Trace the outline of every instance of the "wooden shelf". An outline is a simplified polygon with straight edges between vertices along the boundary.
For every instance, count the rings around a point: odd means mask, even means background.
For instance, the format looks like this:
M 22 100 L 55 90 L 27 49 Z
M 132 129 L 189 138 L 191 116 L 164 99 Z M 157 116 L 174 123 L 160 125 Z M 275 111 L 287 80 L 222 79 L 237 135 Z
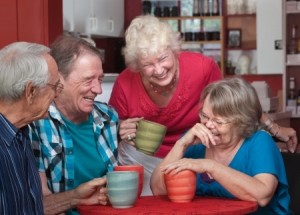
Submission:
M 242 43 L 240 47 L 227 47 L 225 48 L 229 51 L 234 50 L 243 50 L 247 51 L 247 50 L 251 51 L 252 50 L 256 50 L 256 41 L 252 40 L 253 41 L 243 41 L 242 39 Z
M 286 8 L 285 6 L 286 12 L 286 14 L 295 14 L 299 13 L 300 15 L 300 6 L 299 8 L 300 3 L 296 1 L 289 1 L 285 3 L 286 5 L 285 4 Z
M 289 87 L 288 89 L 289 84 L 288 81 L 290 77 L 294 77 L 296 82 L 295 86 L 297 93 L 300 88 L 300 73 L 299 69 L 300 65 L 300 53 L 298 54 L 286 54 L 284 77 L 283 82 L 284 82 L 283 95 L 284 102 L 286 103 L 288 97 Z M 286 37 L 285 38 L 284 45 L 288 52 L 289 42 L 292 36 L 292 31 L 291 30 L 293 25 L 297 25 L 299 29 L 300 24 L 300 10 L 297 9 L 298 2 L 292 1 L 287 1 L 284 10 L 283 15 L 285 33 Z M 294 114 L 292 114 L 291 119 L 291 126 L 296 130 L 298 139 L 300 139 L 299 133 L 300 135 L 300 115 L 295 113 L 297 109 L 292 108 Z M 296 34 L 299 35 L 299 30 L 298 28 Z M 288 105 L 284 109 L 289 110 Z
M 218 40 L 194 40 L 182 41 L 182 45 L 181 46 L 182 50 L 198 51 L 201 52 L 204 50 L 209 51 L 218 51 L 219 54 L 220 52 L 220 59 L 216 58 L 218 62 L 223 73 L 224 73 L 224 43 L 225 45 L 224 39 L 225 35 L 223 31 L 224 30 L 223 23 L 223 16 L 179 16 L 175 17 L 156 17 L 160 19 L 160 20 L 168 22 L 169 21 L 173 21 L 177 22 L 177 30 L 183 34 L 186 33 L 193 33 L 189 31 L 186 31 L 186 29 L 181 29 L 182 27 L 181 23 L 184 23 L 189 20 L 200 20 L 199 22 L 201 27 L 203 27 L 205 22 L 206 21 L 210 22 L 210 21 L 219 23 L 220 28 L 216 31 L 220 32 L 218 37 L 212 36 L 213 38 Z M 204 38 L 208 37 L 208 35 L 207 34 Z M 196 36 L 192 36 L 193 39 Z M 203 37 L 200 38 L 203 39 Z M 186 36 L 188 35 L 183 35 Z
M 181 49 L 186 50 L 195 51 L 204 53 L 206 51 L 209 56 L 212 56 L 209 54 L 214 54 L 213 56 L 220 66 L 223 73 L 224 71 L 224 52 L 225 36 L 223 23 L 224 23 L 222 14 L 213 16 L 192 16 L 192 11 L 186 11 L 184 14 L 182 10 L 181 0 L 172 0 L 172 3 L 164 5 L 170 8 L 170 5 L 178 7 L 178 16 L 172 16 L 171 12 L 169 16 L 156 16 L 159 20 L 169 23 L 172 27 L 172 29 L 181 33 L 183 38 L 187 38 L 187 41 L 182 41 Z M 130 4 L 134 4 L 138 1 L 138 4 L 140 8 L 139 13 L 135 14 L 136 15 L 142 14 L 143 8 L 143 4 L 141 3 L 145 0 L 124 0 L 128 3 L 128 10 L 132 13 L 131 9 L 129 7 Z M 202 35 L 194 34 L 191 37 L 188 33 L 199 32 L 203 30 L 209 32 L 219 32 L 219 36 L 213 35 L 207 35 L 205 34 L 203 38 Z M 161 2 L 160 6 L 163 11 L 164 3 L 171 0 L 169 0 L 150 0 L 153 2 Z M 151 15 L 159 14 L 164 15 L 164 13 L 157 13 L 156 14 L 154 10 Z M 221 7 L 223 12 L 224 4 L 223 0 Z M 208 38 L 215 40 L 203 40 Z M 188 7 L 186 7 L 187 10 L 193 9 Z M 213 51 L 215 53 L 209 53 L 209 51 Z M 135 16 L 131 16 L 132 18 Z M 198 40 L 201 38 L 202 40 Z
M 245 14 L 224 14 L 224 27 L 226 32 L 225 39 L 225 49 L 224 58 L 226 59 L 230 58 L 229 59 L 236 64 L 238 60 L 238 56 L 245 51 L 256 51 L 257 48 L 256 43 L 256 13 L 251 14 L 247 14 L 243 13 Z M 227 47 L 229 30 L 234 30 L 232 29 L 237 29 L 241 31 L 241 37 L 240 46 L 238 47 Z M 239 75 L 240 74 L 233 74 L 235 75 L 229 74 L 227 72 L 226 77 L 227 77 Z
M 218 40 L 214 40 L 210 41 L 184 41 L 181 43 L 188 44 L 198 44 L 202 45 L 209 44 L 222 44 L 222 41 Z
M 198 19 L 213 20 L 220 19 L 223 17 L 221 16 L 180 16 L 178 17 L 157 17 L 161 20 L 183 20 Z
M 288 54 L 287 56 L 287 60 L 286 65 L 289 66 L 300 66 L 300 54 Z
M 291 11 L 287 11 L 287 14 L 300 14 L 300 10 L 289 10 Z
M 248 18 L 246 17 L 252 18 L 256 18 L 256 14 L 228 14 L 230 15 L 226 15 L 226 18 L 230 19 L 231 18 L 240 18 L 238 17 L 244 18 Z

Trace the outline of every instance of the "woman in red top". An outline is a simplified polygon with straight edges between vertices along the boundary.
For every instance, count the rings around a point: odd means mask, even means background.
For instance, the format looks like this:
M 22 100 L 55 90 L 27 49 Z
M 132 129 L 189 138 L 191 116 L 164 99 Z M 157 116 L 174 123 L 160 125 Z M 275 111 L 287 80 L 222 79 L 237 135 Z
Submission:
M 156 154 L 157 157 L 163 157 L 168 153 L 175 142 L 186 130 L 190 128 L 198 121 L 199 99 L 203 88 L 208 84 L 214 81 L 221 79 L 221 73 L 219 68 L 212 58 L 209 58 L 198 53 L 180 52 L 180 39 L 178 34 L 171 29 L 167 23 L 160 22 L 157 18 L 150 16 L 145 16 L 134 19 L 126 33 L 126 47 L 124 50 L 125 61 L 128 66 L 119 76 L 115 82 L 109 103 L 116 109 L 119 115 L 120 119 L 125 120 L 120 127 L 120 133 L 121 139 L 134 138 L 136 130 L 136 124 L 141 117 L 167 126 L 168 128 L 164 141 Z M 134 144 L 133 140 L 130 144 Z

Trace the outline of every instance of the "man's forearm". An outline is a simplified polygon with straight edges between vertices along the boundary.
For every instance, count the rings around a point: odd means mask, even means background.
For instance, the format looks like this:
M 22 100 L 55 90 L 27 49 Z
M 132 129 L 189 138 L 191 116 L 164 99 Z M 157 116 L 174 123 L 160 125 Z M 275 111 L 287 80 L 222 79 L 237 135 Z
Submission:
M 43 197 L 44 211 L 45 215 L 54 215 L 58 214 L 63 213 L 68 210 L 77 206 L 78 202 L 78 200 L 74 199 L 74 192 L 72 189 L 71 191 L 61 192 L 63 193 L 58 193 L 47 195 Z

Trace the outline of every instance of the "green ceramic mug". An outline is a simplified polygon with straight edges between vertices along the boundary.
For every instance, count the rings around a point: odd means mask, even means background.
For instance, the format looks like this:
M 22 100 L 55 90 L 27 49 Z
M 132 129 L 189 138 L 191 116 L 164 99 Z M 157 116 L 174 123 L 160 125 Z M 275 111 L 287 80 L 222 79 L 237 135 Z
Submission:
M 111 172 L 107 172 L 107 194 L 112 207 L 117 208 L 128 208 L 133 207 L 138 197 L 139 177 L 138 172 L 134 171 L 115 171 Z
M 163 141 L 164 138 L 167 130 L 167 127 L 158 123 L 152 122 L 144 119 L 139 121 L 137 130 L 135 143 L 137 150 L 138 150 L 148 155 L 153 155 L 158 149 Z

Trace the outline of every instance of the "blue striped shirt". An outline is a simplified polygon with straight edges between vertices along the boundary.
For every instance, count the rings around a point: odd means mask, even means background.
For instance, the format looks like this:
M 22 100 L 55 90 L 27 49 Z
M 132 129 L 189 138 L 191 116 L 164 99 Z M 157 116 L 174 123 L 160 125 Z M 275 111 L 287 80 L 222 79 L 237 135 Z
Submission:
M 36 165 L 36 163 L 30 144 L 28 133 L 28 127 L 26 126 L 20 129 L 17 128 L 13 125 L 0 113 L 0 215 L 39 215 L 43 214 L 42 189 L 40 179 Z
M 80 160 L 74 161 L 74 146 L 71 134 L 62 118 L 60 113 L 53 103 L 51 104 L 48 111 L 49 113 L 49 118 L 36 121 L 31 124 L 32 132 L 31 131 L 32 145 L 35 155 L 38 159 L 39 172 L 45 172 L 48 180 L 48 186 L 51 191 L 55 193 L 64 191 L 74 189 L 74 178 L 75 174 L 74 169 L 74 162 L 80 162 Z M 107 171 L 111 171 L 116 164 L 117 166 L 117 130 L 119 119 L 116 111 L 105 103 L 95 102 L 94 108 L 92 112 L 93 120 L 93 126 L 95 139 L 97 143 L 97 150 L 107 166 Z

